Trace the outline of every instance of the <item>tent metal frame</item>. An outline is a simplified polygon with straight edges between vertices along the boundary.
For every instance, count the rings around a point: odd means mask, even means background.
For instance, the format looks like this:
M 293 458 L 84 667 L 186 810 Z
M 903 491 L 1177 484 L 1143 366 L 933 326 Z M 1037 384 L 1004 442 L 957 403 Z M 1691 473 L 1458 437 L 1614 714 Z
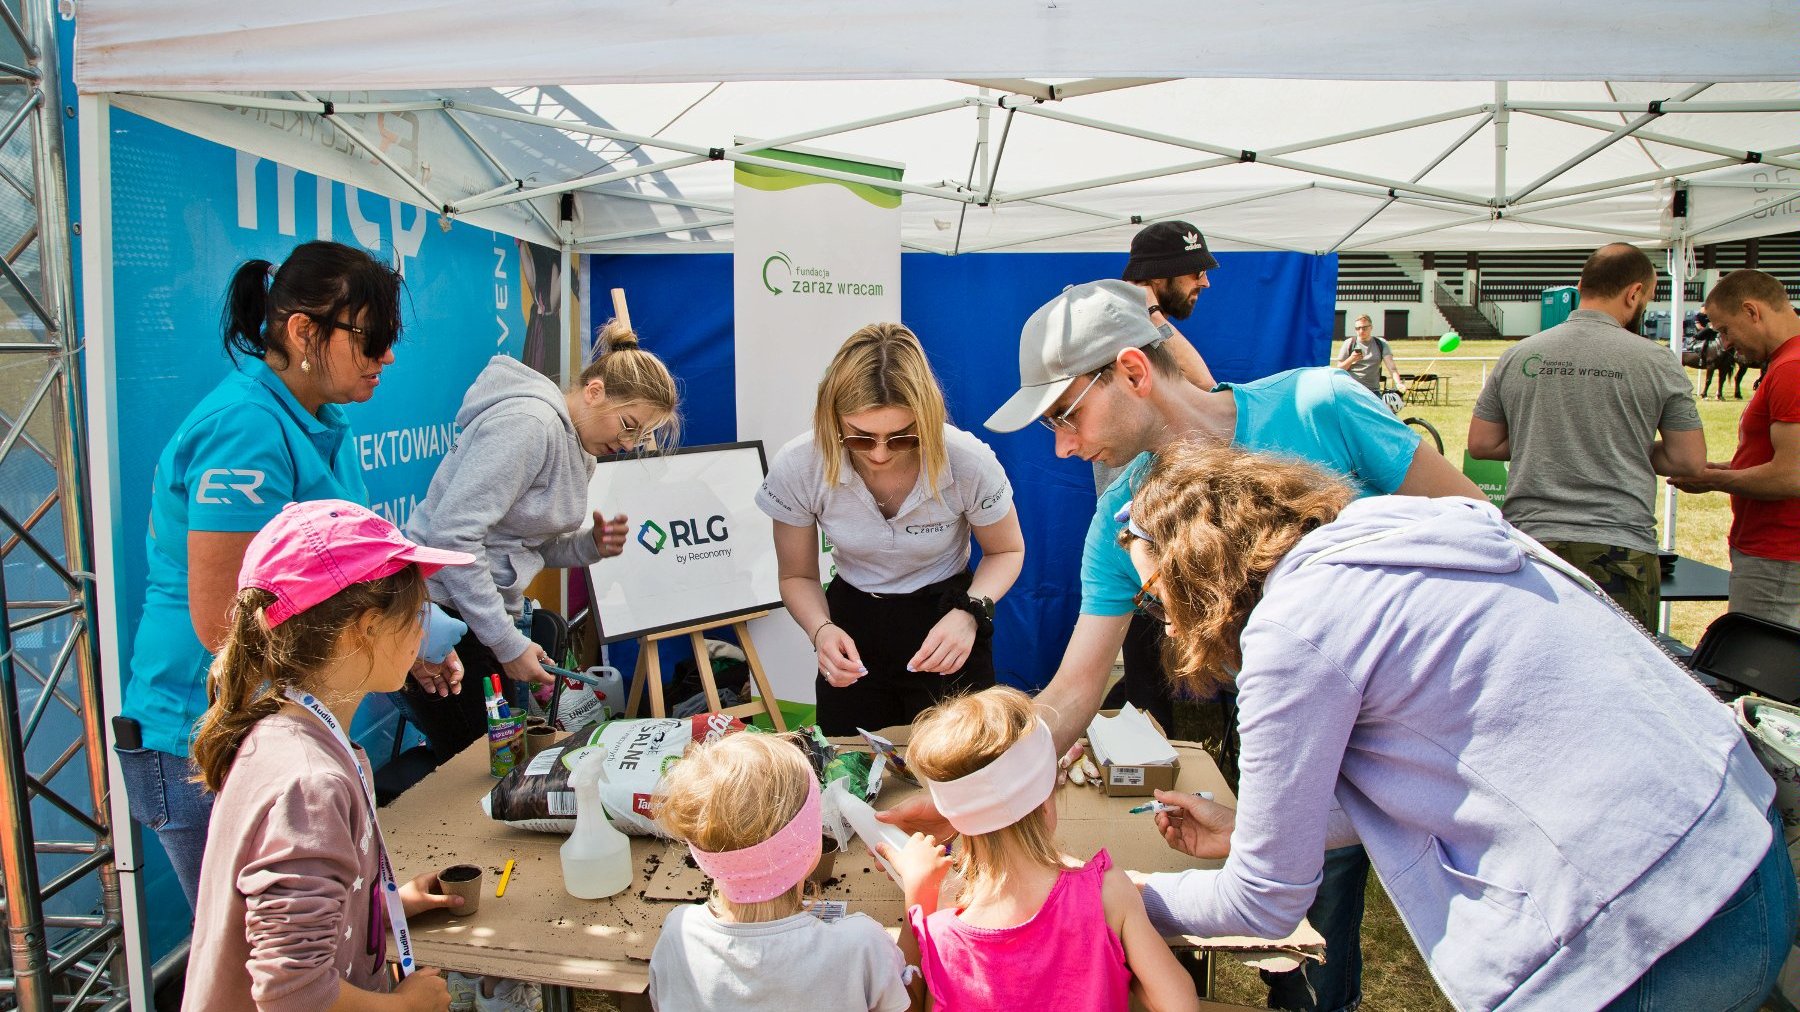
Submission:
M 96 649 L 95 580 L 90 566 L 84 406 L 80 385 L 81 349 L 76 329 L 62 135 L 65 111 L 61 93 L 54 3 L 49 0 L 18 0 L 19 11 L 0 3 L 0 27 L 24 55 L 24 66 L 0 66 L 0 101 L 15 110 L 0 129 L 0 148 L 28 136 L 32 171 L 29 181 L 8 173 L 0 201 L 32 226 L 0 261 L 0 284 L 24 306 L 19 328 L 42 339 L 0 342 L 0 361 L 40 374 L 0 441 L 0 462 L 15 454 L 35 455 L 55 472 L 55 486 L 20 517 L 0 506 L 0 561 L 40 566 L 65 593 L 58 597 L 27 599 L 0 575 L 0 794 L 7 818 L 0 828 L 0 869 L 7 943 L 0 955 L 0 1003 L 31 1010 L 103 1008 L 124 1002 L 133 936 L 125 930 L 114 858 L 101 678 Z M 49 665 L 36 665 L 15 649 L 15 634 L 40 626 L 58 641 Z M 53 708 L 64 708 L 80 720 L 81 734 L 70 742 L 48 742 L 44 719 Z M 77 887 L 98 897 L 85 913 L 46 913 L 46 903 Z M 52 839 L 33 818 L 33 809 L 55 808 L 76 831 Z M 39 266 L 35 285 L 14 266 L 34 244 Z M 63 548 L 57 552 L 46 518 L 60 519 Z M 48 446 L 27 433 L 34 424 L 49 429 Z M 53 759 L 35 767 L 29 756 L 53 750 Z M 76 771 L 86 771 L 86 784 L 68 783 Z
M 1369 198 L 1371 212 L 1327 249 L 1303 249 L 1260 238 L 1219 235 L 1249 245 L 1311 253 L 1378 247 L 1484 221 L 1512 220 L 1569 231 L 1572 244 L 1610 236 L 1668 245 L 1671 237 L 1542 216 L 1541 212 L 1644 191 L 1637 184 L 1665 182 L 1731 166 L 1759 163 L 1800 170 L 1800 144 L 1769 151 L 1742 151 L 1656 132 L 1649 127 L 1664 115 L 1800 112 L 1800 101 L 1708 101 L 1697 97 L 1714 85 L 1699 82 L 1652 102 L 1525 101 L 1508 98 L 1507 82 L 1495 82 L 1495 101 L 1254 150 L 1204 139 L 1179 136 L 1091 117 L 1055 106 L 1070 98 L 1160 83 L 1167 79 L 1091 80 L 1055 84 L 1022 80 L 963 80 L 983 93 L 821 126 L 775 138 L 711 147 L 617 130 L 587 121 L 560 105 L 551 114 L 493 107 L 455 100 L 333 103 L 300 92 L 290 99 L 271 95 L 206 92 L 137 92 L 156 99 L 339 116 L 334 126 L 446 217 L 523 201 L 547 227 L 552 219 L 536 202 L 712 161 L 784 168 L 761 152 L 919 118 L 973 108 L 979 124 L 970 180 L 921 183 L 879 181 L 884 188 L 970 207 L 1030 202 L 1092 217 L 1092 223 L 987 243 L 963 245 L 960 224 L 951 244 L 908 241 L 905 248 L 949 255 L 1018 247 L 1126 224 L 1174 218 L 1202 210 L 1282 196 L 1310 186 Z M 435 111 L 448 116 L 483 116 L 556 130 L 589 143 L 608 142 L 667 153 L 657 161 L 532 186 L 507 178 L 487 192 L 445 199 L 402 170 L 343 122 L 340 114 Z M 987 116 L 994 111 L 1021 115 L 1203 154 L 1209 157 L 1017 191 L 996 186 L 1006 133 L 995 146 L 987 136 Z M 1269 186 L 1209 204 L 1147 209 L 1130 214 L 1045 199 L 1126 183 L 1198 173 L 1251 161 L 1291 171 L 1303 182 Z M 1306 151 L 1464 119 L 1473 120 L 1464 136 L 1405 180 L 1291 158 Z M 1602 136 L 1560 165 L 1514 190 L 1506 188 L 1510 123 L 1517 113 L 1593 130 Z M 1550 185 L 1608 147 L 1630 138 L 1713 156 L 1713 159 L 1552 190 Z M 666 224 L 569 237 L 576 251 L 594 252 L 620 241 L 729 225 L 730 208 L 661 194 L 607 188 L 603 194 L 710 213 Z M 1490 124 L 1494 126 L 1495 187 L 1488 195 L 1423 183 L 1431 171 Z M 1447 218 L 1438 224 L 1385 234 L 1368 234 L 1384 210 L 1396 203 L 1442 210 Z M 870 182 L 866 175 L 812 167 L 810 173 L 845 182 Z M 1605 113 L 1632 117 L 1618 124 L 1580 114 Z

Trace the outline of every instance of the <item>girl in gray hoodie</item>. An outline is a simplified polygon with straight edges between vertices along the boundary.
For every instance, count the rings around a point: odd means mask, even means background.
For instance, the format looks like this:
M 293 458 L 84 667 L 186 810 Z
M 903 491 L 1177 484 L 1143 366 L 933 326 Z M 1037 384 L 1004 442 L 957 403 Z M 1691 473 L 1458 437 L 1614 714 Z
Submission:
M 580 567 L 620 553 L 628 527 L 627 518 L 588 510 L 588 487 L 598 456 L 672 444 L 678 422 L 675 380 L 662 360 L 638 346 L 637 335 L 614 320 L 601 330 L 595 358 L 567 391 L 516 359 L 496 355 L 477 377 L 456 415 L 461 434 L 436 471 L 424 501 L 413 509 L 405 530 L 418 543 L 474 554 L 478 564 L 436 574 L 430 584 L 434 601 L 456 613 L 470 628 L 457 649 L 465 668 L 465 684 L 497 672 L 514 681 L 551 682 L 541 663 L 553 660 L 518 627 L 527 585 L 546 567 Z M 410 680 L 404 693 L 440 764 L 485 733 L 483 694 L 476 689 L 445 698 L 430 694 Z

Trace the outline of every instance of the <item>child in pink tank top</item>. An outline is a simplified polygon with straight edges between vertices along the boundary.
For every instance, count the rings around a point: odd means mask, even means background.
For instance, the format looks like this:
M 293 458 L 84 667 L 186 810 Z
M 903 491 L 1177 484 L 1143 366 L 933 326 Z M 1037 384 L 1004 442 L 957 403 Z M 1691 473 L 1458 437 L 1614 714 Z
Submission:
M 902 880 L 911 934 L 902 943 L 910 963 L 916 959 L 939 1012 L 1030 1009 L 1034 1012 L 1126 1012 L 1133 987 L 1152 1012 L 1198 1009 L 1195 987 L 1149 921 L 1137 890 L 1102 850 L 1086 863 L 1063 853 L 1054 842 L 1056 755 L 1050 733 L 1023 692 L 1002 687 L 948 700 L 920 715 L 907 750 L 907 765 L 924 780 L 938 808 L 962 836 L 954 859 L 931 837 L 916 833 L 899 853 L 883 848 Z M 953 863 L 964 881 L 953 908 L 938 909 L 940 883 Z

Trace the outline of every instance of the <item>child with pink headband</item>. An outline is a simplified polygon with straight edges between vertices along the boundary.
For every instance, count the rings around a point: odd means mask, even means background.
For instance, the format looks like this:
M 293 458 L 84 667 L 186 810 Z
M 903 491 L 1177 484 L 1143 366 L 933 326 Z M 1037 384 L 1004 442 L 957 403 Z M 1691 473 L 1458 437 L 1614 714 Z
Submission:
M 450 1004 L 444 979 L 414 963 L 407 919 L 421 911 L 460 904 L 461 898 L 439 894 L 433 873 L 397 882 L 377 822 L 370 763 L 346 732 L 364 695 L 398 689 L 418 653 L 428 596 L 425 577 L 441 567 L 474 561 L 469 555 L 409 543 L 387 520 L 349 501 L 291 502 L 253 537 L 245 551 L 226 638 L 209 671 L 211 702 L 197 726 L 190 753 L 204 787 L 216 795 L 201 871 L 183 1008 L 285 1010 L 351 1009 L 440 1012 Z M 402 978 L 393 984 L 390 958 Z
M 949 1012 L 1019 1009 L 1041 1012 L 1126 1012 L 1133 989 L 1152 1012 L 1199 1009 L 1195 985 L 1152 926 L 1136 888 L 1103 849 L 1085 862 L 1062 853 L 1054 840 L 1057 755 L 1050 731 L 1023 692 L 999 686 L 945 701 L 920 715 L 906 753 L 908 767 L 924 780 L 935 805 L 961 836 L 955 858 L 947 857 L 932 837 L 916 833 L 898 854 L 881 845 L 902 880 L 911 934 L 935 1008 Z M 953 864 L 963 880 L 954 909 L 938 910 L 940 883 Z
M 784 736 L 740 733 L 694 747 L 666 774 L 656 801 L 657 817 L 673 835 L 686 841 L 698 866 L 714 879 L 714 893 L 705 905 L 680 905 L 668 915 L 651 959 L 649 994 L 653 1008 L 665 1010 L 846 1010 L 896 1012 L 910 1007 L 900 952 L 882 926 L 864 914 L 852 914 L 828 925 L 803 909 L 801 887 L 821 856 L 822 828 L 818 780 L 800 749 Z

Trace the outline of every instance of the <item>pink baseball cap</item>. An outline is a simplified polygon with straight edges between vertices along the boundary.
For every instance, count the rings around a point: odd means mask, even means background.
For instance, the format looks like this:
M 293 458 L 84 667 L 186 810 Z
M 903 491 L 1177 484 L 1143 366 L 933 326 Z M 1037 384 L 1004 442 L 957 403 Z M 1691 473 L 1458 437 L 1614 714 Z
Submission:
M 326 600 L 349 586 L 386 577 L 413 563 L 427 576 L 446 566 L 473 563 L 471 554 L 420 546 L 406 539 L 390 522 L 366 508 L 347 501 L 328 499 L 289 503 L 254 536 L 245 553 L 237 584 L 238 589 L 259 588 L 274 594 L 278 600 L 264 612 L 272 627 Z

